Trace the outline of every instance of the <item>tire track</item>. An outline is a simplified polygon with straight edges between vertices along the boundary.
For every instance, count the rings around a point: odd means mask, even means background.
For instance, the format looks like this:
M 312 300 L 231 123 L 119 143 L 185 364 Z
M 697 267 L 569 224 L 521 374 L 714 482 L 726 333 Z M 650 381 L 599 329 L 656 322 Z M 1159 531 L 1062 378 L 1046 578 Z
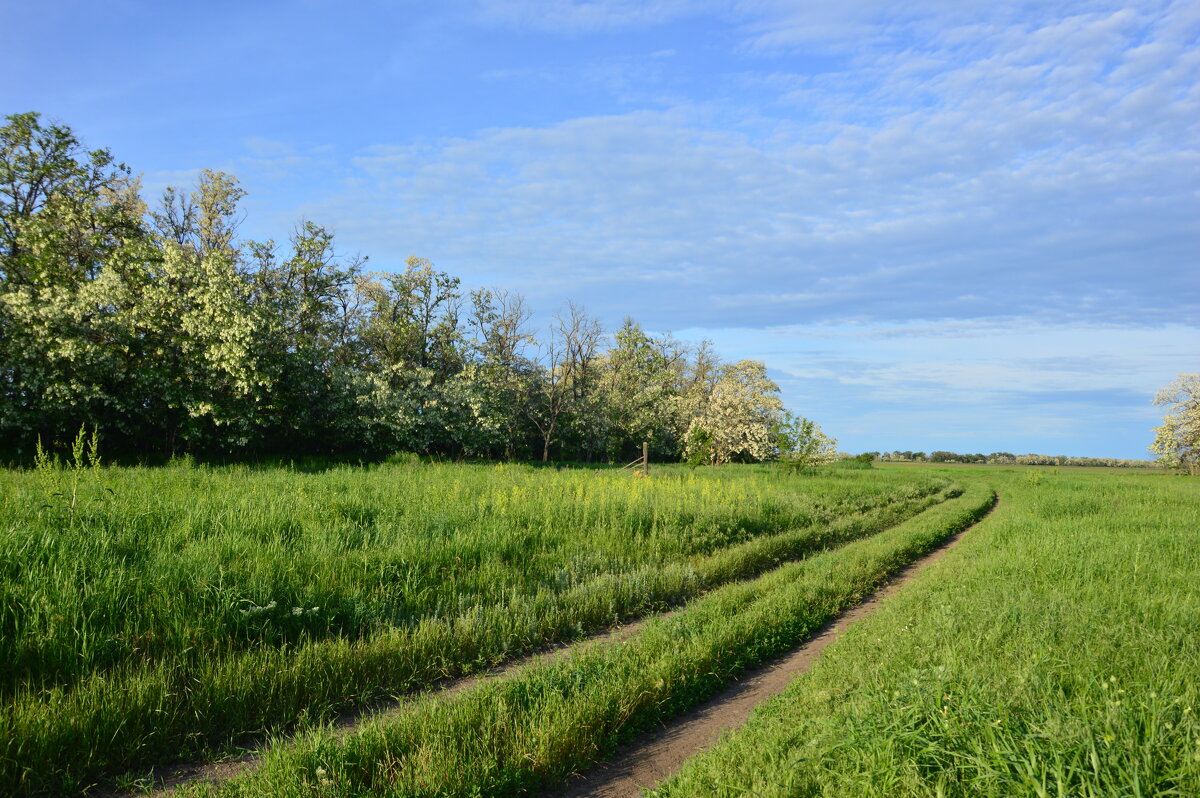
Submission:
M 960 543 L 966 533 L 983 521 L 1001 502 L 998 494 L 990 509 L 978 520 L 953 535 L 932 551 L 902 568 L 884 585 L 825 625 L 816 635 L 782 658 L 748 673 L 744 678 L 658 730 L 648 733 L 619 749 L 615 756 L 586 773 L 574 776 L 565 787 L 543 793 L 546 798 L 635 798 L 679 769 L 686 760 L 717 742 L 721 735 L 743 725 L 756 705 L 785 689 L 794 679 L 808 671 L 830 644 L 842 636 L 850 625 L 875 611 L 883 601 L 896 594 Z
M 604 630 L 578 640 L 561 643 L 507 662 L 487 671 L 436 683 L 424 689 L 411 692 L 395 698 L 382 699 L 351 710 L 331 721 L 329 725 L 338 736 L 352 734 L 369 718 L 401 710 L 415 699 L 427 695 L 449 695 L 468 690 L 485 681 L 509 677 L 527 668 L 539 666 L 583 648 L 624 641 L 636 635 L 650 621 L 671 617 L 686 608 L 688 601 L 667 610 L 650 613 L 622 625 Z M 149 789 L 131 791 L 100 788 L 87 792 L 89 798 L 133 798 L 137 796 L 155 798 L 170 798 L 180 788 L 201 783 L 220 784 L 258 766 L 268 747 L 259 747 L 242 755 L 217 762 L 181 762 L 151 769 Z M 730 689 L 737 689 L 757 677 L 749 676 Z M 749 578 L 756 579 L 773 569 L 769 568 Z M 912 568 L 911 564 L 897 573 L 902 575 Z M 640 795 L 640 789 L 620 794 Z M 806 553 L 801 559 L 817 554 L 820 550 Z M 573 795 L 587 795 L 592 793 L 586 791 L 579 793 L 562 793 Z M 689 718 L 707 704 L 680 719 Z M 960 532 L 950 539 L 957 540 Z M 872 600 L 873 594 L 864 603 Z
M 423 695 L 449 695 L 468 690 L 487 680 L 509 677 L 519 671 L 555 660 L 581 648 L 623 641 L 637 634 L 648 621 L 673 616 L 687 605 L 683 605 L 666 611 L 649 614 L 625 624 L 595 634 L 579 640 L 557 644 L 549 649 L 529 654 L 487 671 L 434 684 L 427 688 L 409 693 L 397 698 L 383 699 L 344 713 L 329 723 L 336 734 L 342 736 L 354 733 L 366 719 L 397 711 Z M 133 798 L 137 796 L 156 798 L 169 798 L 179 788 L 198 783 L 219 784 L 257 766 L 267 748 L 260 748 L 235 758 L 211 763 L 181 763 L 156 769 L 153 773 L 154 784 L 149 791 L 131 792 L 108 790 L 95 790 L 88 794 L 93 798 Z

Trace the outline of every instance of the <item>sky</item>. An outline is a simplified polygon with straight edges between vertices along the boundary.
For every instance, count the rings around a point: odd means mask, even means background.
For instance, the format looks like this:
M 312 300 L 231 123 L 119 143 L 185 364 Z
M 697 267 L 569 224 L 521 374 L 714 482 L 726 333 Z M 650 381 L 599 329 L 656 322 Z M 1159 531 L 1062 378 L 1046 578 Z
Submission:
M 373 269 L 397 269 L 414 253 L 475 287 L 499 287 L 524 293 L 542 322 L 571 299 L 613 328 L 630 315 L 647 329 L 692 342 L 710 338 L 723 358 L 763 360 L 791 410 L 816 420 L 847 450 L 1000 451 L 1143 458 L 1162 413 L 1150 400 L 1178 374 L 1200 368 L 1200 3 L 889 0 L 665 0 L 377 2 L 0 2 L 7 37 L 0 54 L 0 115 L 35 110 L 141 172 L 148 199 L 210 167 L 235 174 L 245 190 L 243 236 L 283 241 L 301 218 L 332 228 L 342 253 L 368 255 Z

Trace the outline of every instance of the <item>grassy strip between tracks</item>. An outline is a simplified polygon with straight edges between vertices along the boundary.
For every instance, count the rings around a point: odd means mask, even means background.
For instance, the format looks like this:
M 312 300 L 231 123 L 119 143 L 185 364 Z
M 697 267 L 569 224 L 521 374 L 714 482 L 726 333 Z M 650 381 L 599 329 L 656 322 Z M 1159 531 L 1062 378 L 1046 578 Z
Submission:
M 828 524 L 758 537 L 691 562 L 641 567 L 628 573 L 605 574 L 562 592 L 514 593 L 507 602 L 470 608 L 454 618 L 426 620 L 356 640 L 342 638 L 308 641 L 296 646 L 265 648 L 199 661 L 173 668 L 160 665 L 143 673 L 95 675 L 72 689 L 57 688 L 10 703 L 0 724 L 0 785 L 9 795 L 70 793 L 121 773 L 210 751 L 244 735 L 314 725 L 354 706 L 420 688 L 445 677 L 471 673 L 552 642 L 571 639 L 628 618 L 676 604 L 730 581 L 752 577 L 783 562 L 885 530 L 961 491 L 951 486 L 929 495 L 924 488 Z
M 343 737 L 324 730 L 311 732 L 269 751 L 258 769 L 220 786 L 192 785 L 190 794 L 209 796 L 434 796 L 508 794 L 555 783 L 633 734 L 682 711 L 715 692 L 745 670 L 797 645 L 842 609 L 853 604 L 897 570 L 982 516 L 994 503 L 993 491 L 979 484 L 961 495 L 883 532 L 797 563 L 786 564 L 755 580 L 720 587 L 671 617 L 655 620 L 629 641 L 584 647 L 559 660 L 527 668 L 512 677 L 492 680 L 464 693 L 425 697 L 365 725 L 359 733 Z
M 1002 508 L 933 573 L 847 633 L 810 673 L 758 709 L 748 725 L 687 765 L 655 794 L 664 798 L 691 796 L 1080 796 L 1084 798 L 1200 795 L 1200 505 L 1195 481 L 1182 477 L 1070 473 L 986 476 L 1005 495 Z

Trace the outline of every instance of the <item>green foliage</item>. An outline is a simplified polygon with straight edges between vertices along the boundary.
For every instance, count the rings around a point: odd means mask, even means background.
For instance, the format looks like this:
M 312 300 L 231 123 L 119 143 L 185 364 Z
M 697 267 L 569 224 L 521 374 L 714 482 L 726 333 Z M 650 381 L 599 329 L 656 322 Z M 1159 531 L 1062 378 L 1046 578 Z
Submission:
M 834 461 L 837 455 L 837 441 L 825 435 L 814 421 L 785 412 L 773 427 L 771 435 L 773 443 L 778 454 L 779 463 L 785 468 L 797 473 L 808 473 L 817 465 Z
M 685 451 L 685 462 L 689 467 L 694 469 L 700 465 L 712 463 L 714 455 L 713 438 L 713 432 L 698 424 L 694 424 L 688 431 L 686 438 Z
M 868 455 L 857 455 L 859 456 L 849 457 L 832 461 L 824 467 L 828 468 L 842 470 L 868 470 L 874 468 L 872 458 Z
M 596 362 L 587 378 L 581 423 L 595 427 L 600 434 L 592 436 L 598 454 L 613 462 L 624 462 L 639 454 L 641 441 L 649 442 L 652 458 L 678 460 L 682 433 L 670 411 L 671 402 L 678 390 L 679 373 L 678 352 L 671 352 L 672 340 L 652 338 L 634 319 L 626 318 L 620 328 L 613 333 L 613 344 L 605 354 L 602 363 Z
M 39 436 L 35 450 L 34 469 L 47 502 L 40 508 L 60 512 L 72 527 L 79 521 L 80 506 L 83 499 L 82 491 L 85 478 L 91 483 L 92 492 L 91 501 L 98 501 L 104 499 L 100 476 L 101 458 L 99 454 L 99 432 L 94 426 L 89 436 L 85 426 L 81 426 L 71 445 L 71 456 L 65 465 L 60 462 L 58 456 L 46 451 Z
M 7 116 L 8 124 L 0 128 L 0 276 L 7 285 L 32 287 L 73 286 L 96 277 L 105 265 L 118 258 L 123 247 L 142 236 L 138 184 L 126 166 L 116 163 L 108 149 L 85 152 L 70 129 L 56 124 L 44 128 L 36 112 Z

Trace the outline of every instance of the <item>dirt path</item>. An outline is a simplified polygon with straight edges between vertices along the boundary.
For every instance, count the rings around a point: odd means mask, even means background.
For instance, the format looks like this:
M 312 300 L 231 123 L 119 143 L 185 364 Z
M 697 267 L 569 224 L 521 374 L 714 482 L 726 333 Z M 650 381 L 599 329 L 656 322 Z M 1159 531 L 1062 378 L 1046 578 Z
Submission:
M 960 543 L 964 534 L 976 525 L 978 521 L 954 535 L 938 548 L 899 571 L 882 587 L 823 627 L 818 634 L 784 657 L 746 675 L 743 679 L 657 731 L 649 733 L 625 746 L 611 759 L 588 772 L 574 777 L 565 788 L 545 793 L 546 798 L 581 798 L 586 795 L 598 798 L 635 798 L 676 771 L 692 756 L 715 743 L 723 733 L 743 725 L 756 705 L 782 691 L 797 677 L 807 672 L 829 644 L 840 638 L 850 624 L 875 611 L 883 601 L 900 591 L 923 571 Z M 989 514 L 1000 502 L 998 495 Z
M 421 695 L 457 693 L 471 688 L 484 680 L 507 677 L 520 670 L 558 658 L 583 646 L 591 646 L 626 640 L 636 634 L 649 620 L 667 617 L 678 612 L 679 608 L 643 617 L 624 625 L 598 633 L 582 640 L 556 645 L 551 648 L 512 661 L 493 670 L 436 684 L 429 688 L 397 699 L 385 699 L 343 714 L 333 721 L 332 726 L 336 732 L 343 735 L 353 733 L 367 717 L 394 712 Z M 202 782 L 217 783 L 226 781 L 245 771 L 256 768 L 264 751 L 257 750 L 236 758 L 214 763 L 180 763 L 155 769 L 152 776 L 153 786 L 149 792 L 129 792 L 97 790 L 90 793 L 91 798 L 131 798 L 149 796 L 153 798 L 168 798 L 181 786 Z

